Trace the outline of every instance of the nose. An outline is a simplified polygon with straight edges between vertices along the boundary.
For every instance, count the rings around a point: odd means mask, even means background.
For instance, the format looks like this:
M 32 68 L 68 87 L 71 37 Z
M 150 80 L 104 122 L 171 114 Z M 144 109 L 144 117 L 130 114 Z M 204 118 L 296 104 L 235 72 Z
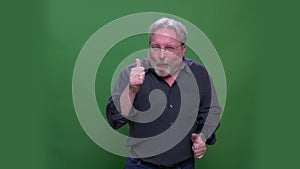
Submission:
M 164 60 L 166 57 L 166 50 L 165 49 L 161 49 L 160 51 L 159 58 L 160 60 Z

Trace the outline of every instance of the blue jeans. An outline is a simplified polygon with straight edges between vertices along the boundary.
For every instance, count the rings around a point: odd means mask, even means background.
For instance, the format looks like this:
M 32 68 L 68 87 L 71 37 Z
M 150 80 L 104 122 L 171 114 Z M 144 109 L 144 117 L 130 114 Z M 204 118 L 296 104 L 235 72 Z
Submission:
M 157 166 L 159 165 L 152 164 L 145 162 L 140 159 L 136 158 L 128 158 L 124 169 L 194 169 L 194 158 L 192 158 L 189 160 L 183 162 L 171 167 Z

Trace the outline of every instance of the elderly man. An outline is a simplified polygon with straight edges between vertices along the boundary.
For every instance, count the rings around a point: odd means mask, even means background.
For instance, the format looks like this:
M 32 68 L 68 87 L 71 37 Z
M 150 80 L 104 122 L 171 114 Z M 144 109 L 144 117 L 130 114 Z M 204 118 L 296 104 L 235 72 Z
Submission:
M 202 158 L 206 152 L 206 144 L 214 144 L 216 140 L 215 132 L 219 125 L 219 118 L 221 110 L 217 100 L 213 84 L 204 66 L 201 64 L 185 57 L 187 34 L 186 29 L 180 22 L 167 18 L 161 18 L 153 23 L 150 27 L 149 32 L 149 42 L 150 48 L 146 59 L 136 59 L 136 63 L 125 68 L 118 79 L 112 95 L 109 99 L 106 112 L 110 124 L 115 130 L 129 122 L 130 129 L 129 138 L 126 145 L 131 147 L 125 169 L 134 169 L 143 168 L 147 169 L 166 168 L 174 168 L 190 169 L 194 168 L 194 158 Z M 208 118 L 210 114 L 214 114 L 214 119 L 209 121 Z M 207 130 L 206 123 L 210 124 Z

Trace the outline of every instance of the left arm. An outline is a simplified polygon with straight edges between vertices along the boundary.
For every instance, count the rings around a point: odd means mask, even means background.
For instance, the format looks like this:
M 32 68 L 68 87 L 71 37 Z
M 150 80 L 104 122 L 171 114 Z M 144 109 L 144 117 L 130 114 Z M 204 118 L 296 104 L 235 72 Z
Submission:
M 221 114 L 221 108 L 219 104 L 215 88 L 213 82 L 208 73 L 203 66 L 201 70 L 198 69 L 199 73 L 196 77 L 199 89 L 200 95 L 200 102 L 199 106 L 198 115 L 196 122 L 198 124 L 198 128 L 196 132 L 192 134 L 192 140 L 193 144 L 192 149 L 196 158 L 202 158 L 206 152 L 206 144 L 213 144 L 216 142 L 216 138 L 215 133 L 219 126 Z

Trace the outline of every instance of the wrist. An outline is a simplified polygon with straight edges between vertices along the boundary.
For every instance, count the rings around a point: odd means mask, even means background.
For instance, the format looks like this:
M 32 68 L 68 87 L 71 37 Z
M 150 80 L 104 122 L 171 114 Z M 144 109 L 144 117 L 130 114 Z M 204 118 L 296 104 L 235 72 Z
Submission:
M 207 140 L 205 135 L 202 133 L 199 134 L 200 137 L 203 141 L 204 142 L 206 143 L 206 139 Z
M 135 86 L 129 85 L 128 88 L 129 94 L 132 95 L 132 94 L 135 95 L 139 90 L 139 86 Z

